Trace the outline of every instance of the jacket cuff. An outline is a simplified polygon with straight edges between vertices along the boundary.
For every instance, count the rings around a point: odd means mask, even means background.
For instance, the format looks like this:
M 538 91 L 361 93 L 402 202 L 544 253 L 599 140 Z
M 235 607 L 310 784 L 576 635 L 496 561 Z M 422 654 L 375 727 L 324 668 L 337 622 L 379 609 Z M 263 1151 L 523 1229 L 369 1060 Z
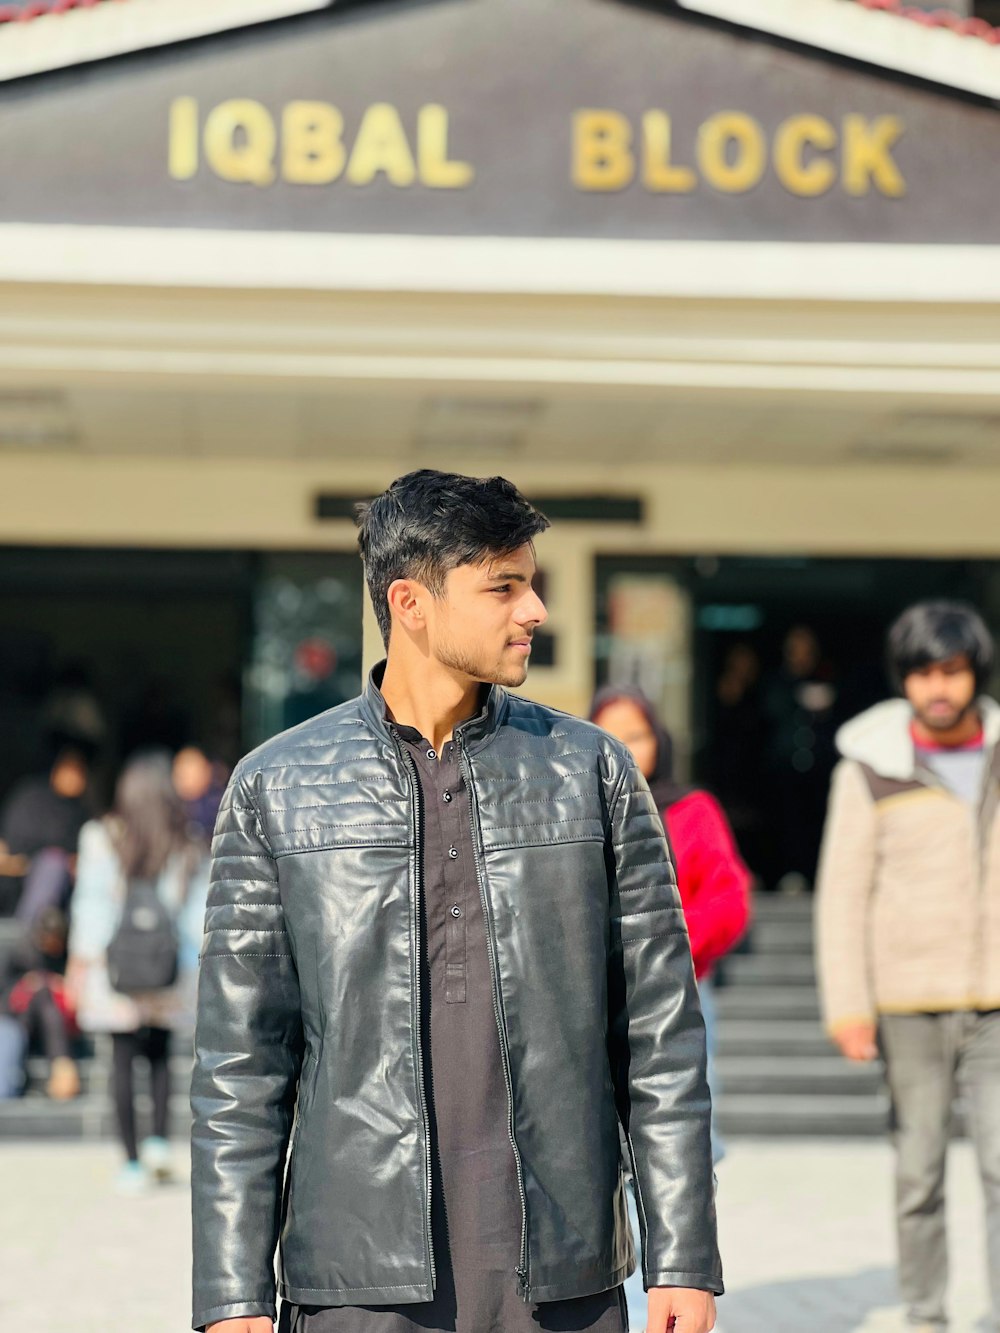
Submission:
M 841 1032 L 852 1027 L 870 1024 L 877 1024 L 877 1015 L 871 1012 L 863 1013 L 859 1012 L 827 1020 L 825 1028 L 828 1035 L 834 1037 Z
M 241 1301 L 194 1311 L 191 1327 L 199 1333 L 212 1323 L 226 1319 L 245 1317 L 269 1316 L 272 1321 L 277 1320 L 277 1310 L 275 1302 L 253 1301 Z
M 721 1274 L 708 1274 L 694 1271 L 660 1270 L 648 1274 L 643 1284 L 647 1292 L 653 1288 L 668 1287 L 707 1291 L 722 1296 L 725 1289 Z

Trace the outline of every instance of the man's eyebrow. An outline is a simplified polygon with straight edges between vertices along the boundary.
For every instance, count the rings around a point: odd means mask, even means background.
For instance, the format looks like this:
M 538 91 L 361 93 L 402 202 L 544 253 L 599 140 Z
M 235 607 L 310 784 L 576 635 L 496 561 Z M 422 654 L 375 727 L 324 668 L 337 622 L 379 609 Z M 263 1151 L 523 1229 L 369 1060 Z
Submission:
M 495 573 L 488 573 L 486 580 L 487 582 L 512 581 L 525 584 L 529 582 L 528 578 L 522 573 L 515 571 L 503 571 Z

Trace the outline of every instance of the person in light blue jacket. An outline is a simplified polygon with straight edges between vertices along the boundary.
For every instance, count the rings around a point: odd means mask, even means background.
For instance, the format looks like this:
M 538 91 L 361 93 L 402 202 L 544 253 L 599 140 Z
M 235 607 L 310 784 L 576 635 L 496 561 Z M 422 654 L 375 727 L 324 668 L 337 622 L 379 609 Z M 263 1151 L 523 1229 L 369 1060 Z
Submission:
M 171 1175 L 168 1130 L 170 1037 L 174 1031 L 192 1031 L 198 958 L 203 928 L 209 871 L 208 846 L 190 832 L 183 805 L 172 784 L 170 754 L 153 750 L 128 761 L 118 781 L 112 813 L 86 824 L 80 834 L 76 887 L 72 902 L 67 984 L 75 1000 L 78 1024 L 85 1032 L 111 1034 L 113 1053 L 113 1099 L 126 1162 L 119 1184 L 123 1192 L 138 1192 L 152 1179 L 165 1180 Z M 143 886 L 152 888 L 175 925 L 177 944 L 177 978 L 171 985 L 114 989 L 107 954 L 122 921 L 127 894 Z M 139 1055 L 148 1059 L 153 1100 L 153 1134 L 138 1144 L 132 1068 Z

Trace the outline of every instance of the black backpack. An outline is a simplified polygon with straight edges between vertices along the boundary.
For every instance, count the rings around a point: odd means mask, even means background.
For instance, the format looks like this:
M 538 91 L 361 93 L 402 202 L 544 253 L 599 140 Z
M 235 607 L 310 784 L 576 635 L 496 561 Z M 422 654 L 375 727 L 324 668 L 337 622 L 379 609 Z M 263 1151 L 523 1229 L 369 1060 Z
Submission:
M 174 918 L 160 898 L 155 885 L 147 881 L 135 881 L 128 887 L 121 919 L 107 950 L 106 963 L 112 989 L 125 994 L 133 994 L 167 988 L 177 980 L 179 957 L 179 940 Z

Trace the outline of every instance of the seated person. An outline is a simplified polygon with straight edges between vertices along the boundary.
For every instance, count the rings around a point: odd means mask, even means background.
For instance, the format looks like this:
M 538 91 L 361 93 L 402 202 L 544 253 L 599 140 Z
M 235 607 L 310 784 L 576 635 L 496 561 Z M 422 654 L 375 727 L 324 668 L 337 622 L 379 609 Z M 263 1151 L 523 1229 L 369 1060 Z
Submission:
M 33 1047 L 40 1050 L 50 1064 L 46 1092 L 55 1100 L 66 1100 L 77 1095 L 80 1089 L 79 1071 L 71 1055 L 71 1042 L 77 1031 L 74 1015 L 64 984 L 67 953 L 68 924 L 65 915 L 58 908 L 47 908 L 8 956 L 0 984 L 0 1015 L 8 1020 L 9 1040 L 3 1044 L 8 1065 L 23 1060 L 24 1054 Z M 23 1069 L 8 1068 L 0 1080 L 8 1089 L 7 1096 L 15 1093 L 23 1082 Z M 21 1034 L 9 1032 L 10 1023 L 16 1024 Z
M 72 878 L 80 830 L 92 813 L 87 800 L 90 756 L 88 748 L 81 743 L 56 740 L 54 763 L 47 774 L 25 779 L 15 786 L 0 811 L 0 916 L 18 915 L 29 922 L 46 906 L 65 906 Z M 34 892 L 30 894 L 33 864 L 42 853 L 51 853 L 41 865 Z M 26 895 L 35 900 L 19 907 Z

